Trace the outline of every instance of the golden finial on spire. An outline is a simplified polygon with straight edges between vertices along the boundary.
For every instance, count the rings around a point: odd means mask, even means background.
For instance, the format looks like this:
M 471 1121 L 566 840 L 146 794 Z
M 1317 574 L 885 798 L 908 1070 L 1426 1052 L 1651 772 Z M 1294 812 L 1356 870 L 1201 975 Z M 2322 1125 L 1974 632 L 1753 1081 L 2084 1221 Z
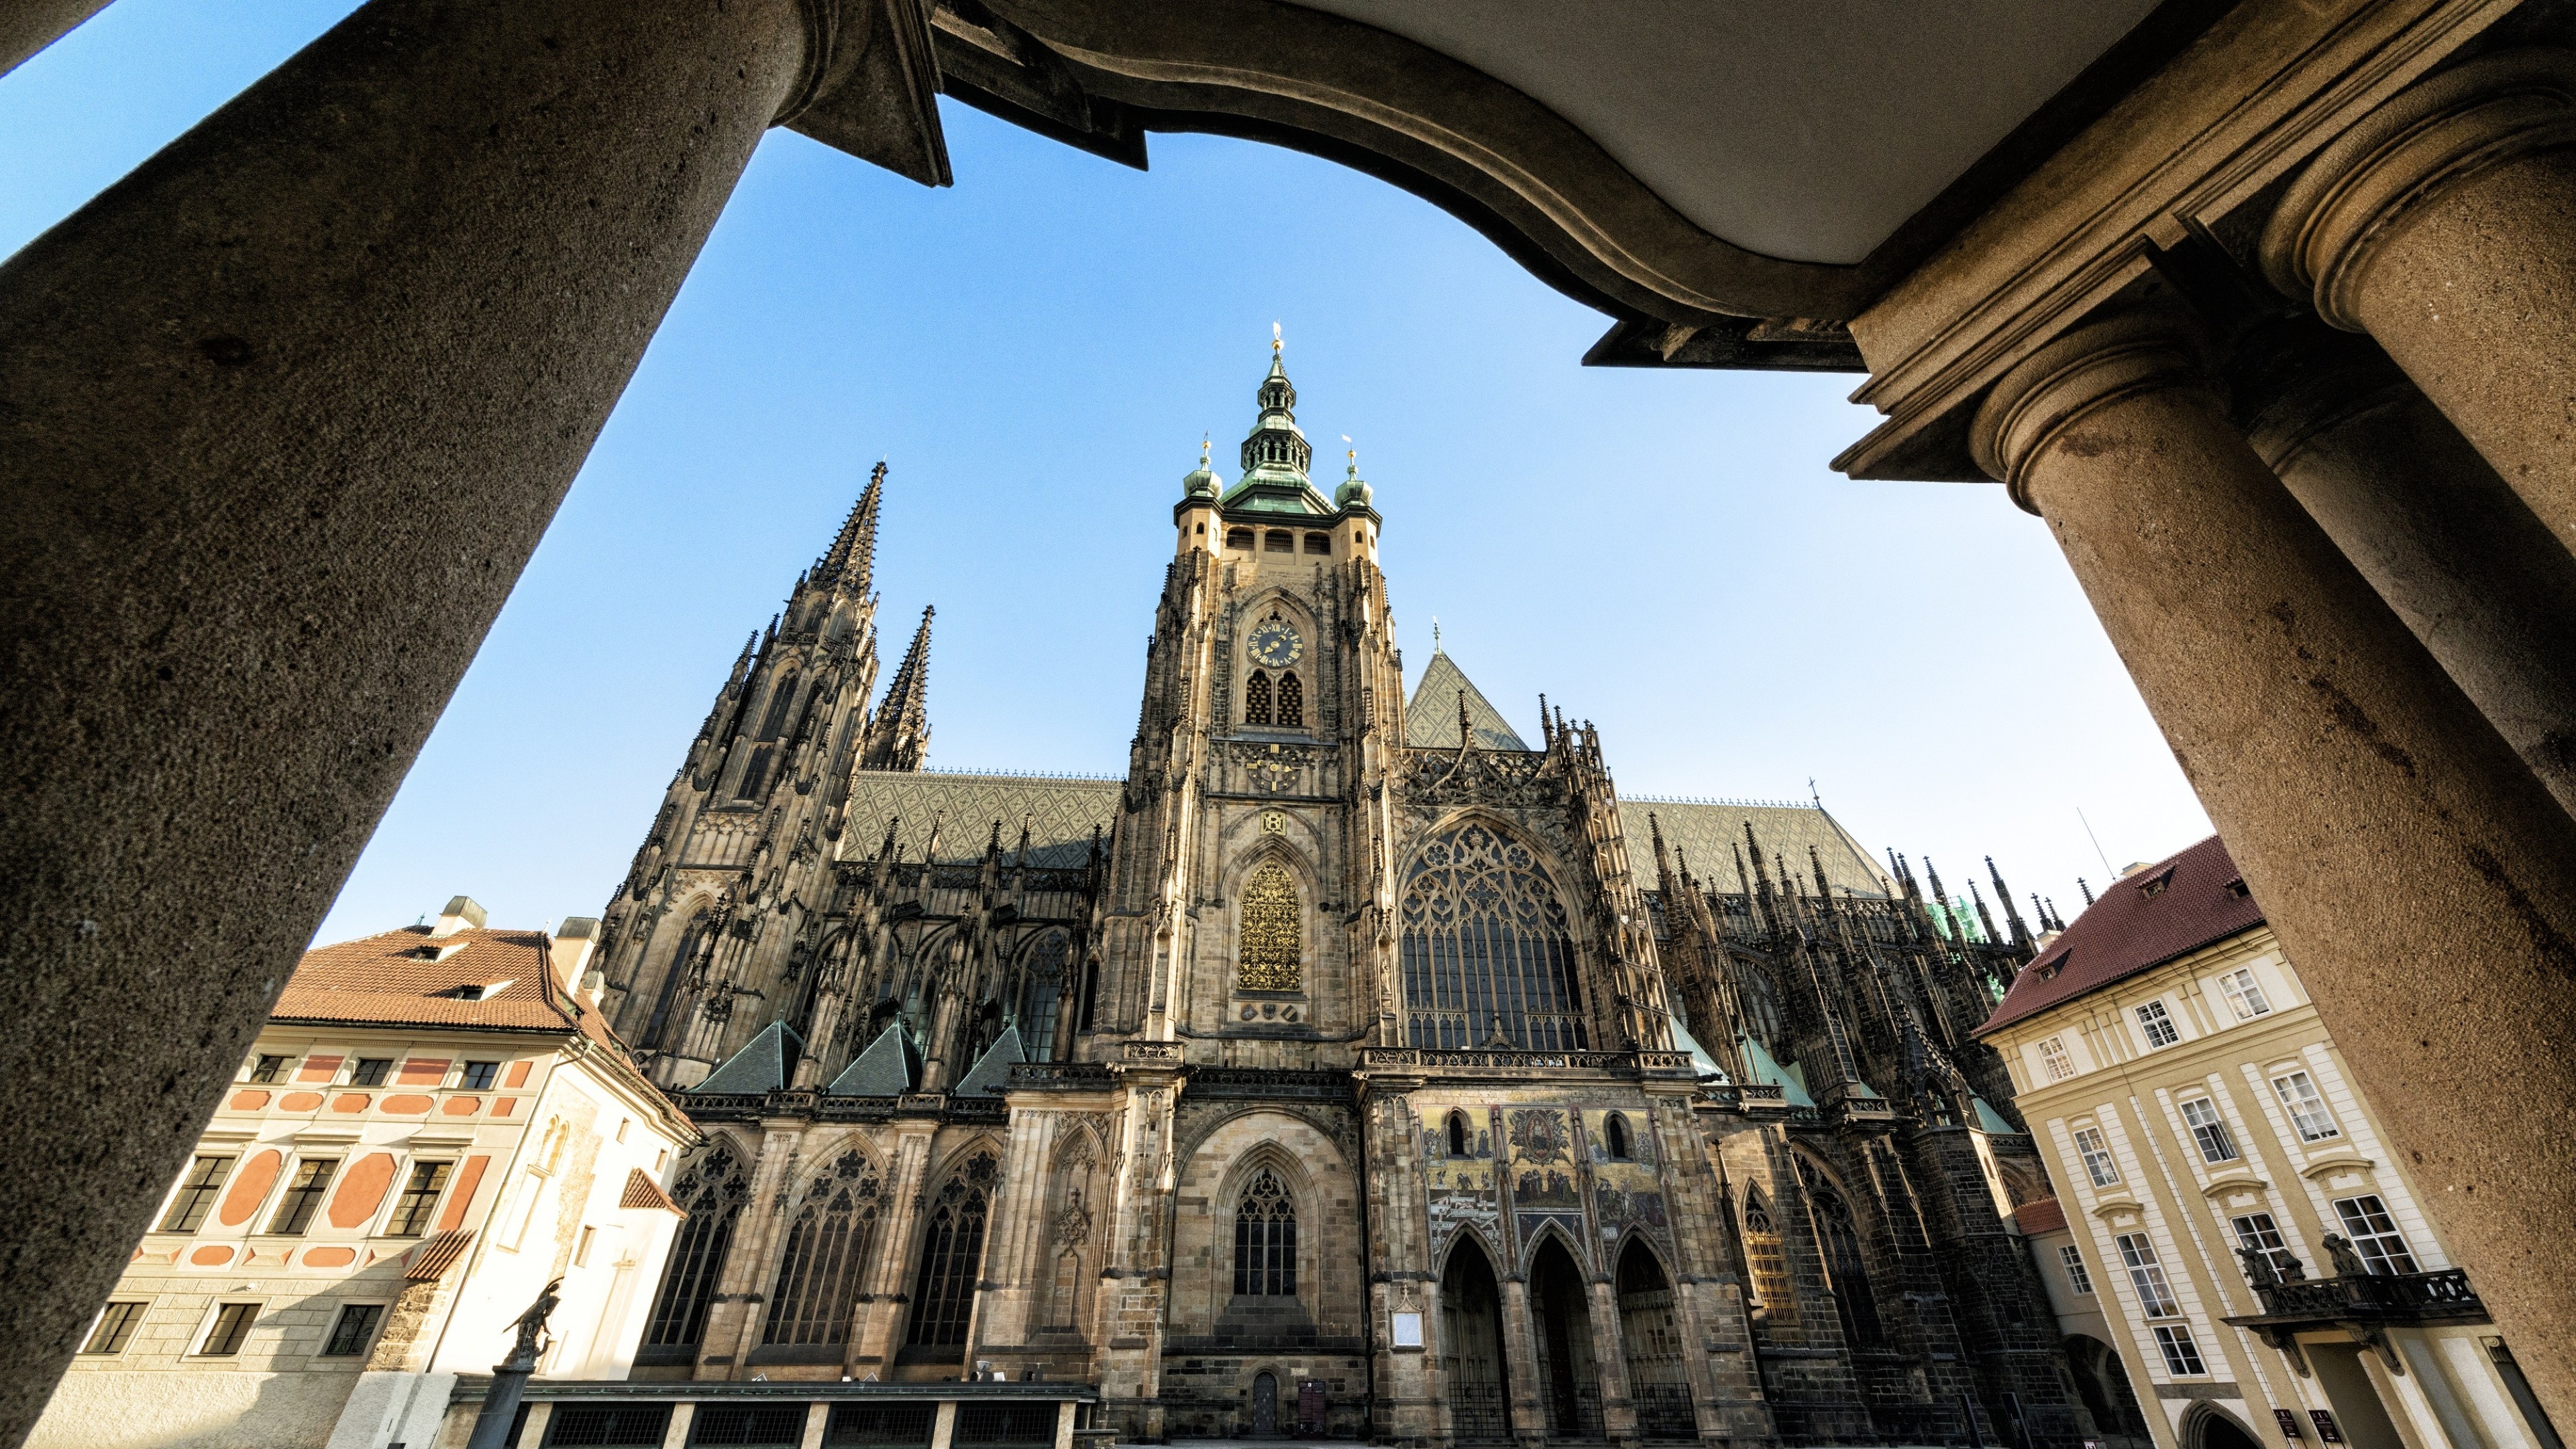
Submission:
M 1356 453 L 1354 445 L 1345 451 L 1355 472 Z M 1353 444 L 1352 435 L 1341 435 L 1343 441 L 1347 444 Z
M 1274 321 L 1273 326 L 1274 337 L 1273 344 L 1274 355 L 1279 354 L 1282 349 L 1281 323 Z

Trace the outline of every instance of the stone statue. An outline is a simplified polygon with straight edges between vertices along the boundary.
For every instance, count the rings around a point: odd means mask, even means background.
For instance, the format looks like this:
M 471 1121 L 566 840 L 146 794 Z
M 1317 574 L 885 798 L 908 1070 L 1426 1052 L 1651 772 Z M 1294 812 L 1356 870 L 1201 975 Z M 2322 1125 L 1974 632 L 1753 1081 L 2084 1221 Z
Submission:
M 2371 1271 L 2351 1244 L 2339 1235 L 2328 1233 L 2322 1238 L 2323 1245 L 2338 1277 L 2368 1277 Z
M 2269 1254 L 2261 1250 L 2248 1247 L 2240 1247 L 2236 1250 L 2249 1282 L 2258 1288 L 2277 1285 L 2281 1280 Z

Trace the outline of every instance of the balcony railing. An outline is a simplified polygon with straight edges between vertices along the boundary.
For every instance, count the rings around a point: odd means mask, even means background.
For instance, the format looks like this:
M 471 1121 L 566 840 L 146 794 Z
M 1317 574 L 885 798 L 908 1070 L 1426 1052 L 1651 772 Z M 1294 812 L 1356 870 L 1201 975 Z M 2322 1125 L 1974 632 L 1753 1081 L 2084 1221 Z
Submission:
M 2487 1311 L 2463 1270 L 2457 1268 L 2403 1275 L 2348 1275 L 2318 1280 L 2296 1280 L 2253 1285 L 2264 1310 L 2261 1319 L 2279 1323 L 2305 1319 L 2323 1323 L 2357 1321 L 2412 1323 L 2430 1320 L 2486 1320 Z

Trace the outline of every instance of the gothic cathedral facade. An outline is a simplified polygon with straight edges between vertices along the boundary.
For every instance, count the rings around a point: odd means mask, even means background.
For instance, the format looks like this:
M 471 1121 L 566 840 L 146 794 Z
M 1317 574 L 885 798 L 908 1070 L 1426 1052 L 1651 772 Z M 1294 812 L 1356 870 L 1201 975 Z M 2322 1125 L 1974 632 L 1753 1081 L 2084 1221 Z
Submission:
M 636 1370 L 664 1378 L 1074 1379 L 1100 1386 L 1099 1426 L 1128 1439 L 1310 1435 L 1450 1444 L 1652 1440 L 2073 1444 L 2103 1434 L 2074 1390 L 2013 1212 L 2050 1193 L 1997 1061 L 1969 1037 L 2031 945 L 2007 894 L 2007 928 L 1861 849 L 1821 807 L 1619 799 L 1596 731 L 1541 706 L 1534 748 L 1437 648 L 1409 699 L 1378 556 L 1381 519 L 1355 465 L 1326 499 L 1276 349 L 1236 483 L 1223 487 L 1205 460 L 1184 481 L 1127 773 L 1114 780 L 925 771 L 930 612 L 880 695 L 871 568 L 884 468 L 768 632 L 744 650 L 606 916 L 608 1011 L 641 1060 L 708 1134 L 674 1189 L 688 1211 Z

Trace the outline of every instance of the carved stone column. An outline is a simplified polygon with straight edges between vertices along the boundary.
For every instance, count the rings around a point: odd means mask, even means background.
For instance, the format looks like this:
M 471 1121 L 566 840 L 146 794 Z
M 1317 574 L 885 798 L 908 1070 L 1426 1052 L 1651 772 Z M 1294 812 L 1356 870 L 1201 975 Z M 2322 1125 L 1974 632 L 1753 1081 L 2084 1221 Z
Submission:
M 2310 297 L 2326 322 L 2372 335 L 2566 545 L 2576 546 L 2576 51 L 2503 51 L 2432 76 L 2403 92 L 2324 149 L 2285 194 L 2262 238 L 2263 267 L 2292 296 Z
M 14 1231 L 47 1249 L 1 1265 L 0 1444 L 15 1444 L 35 1417 L 520 571 L 767 126 L 799 97 L 808 46 L 795 0 L 375 0 L 0 266 L 0 567 L 6 708 L 0 708 L 0 957 L 21 989 L 0 1035 L 1 1104 L 21 1169 L 48 1189 L 20 1205 Z
M 2576 1195 L 2576 1146 L 2548 1112 L 2497 1111 L 2497 1103 L 2576 1096 L 2568 1001 L 2576 966 L 2576 825 L 2238 433 L 2200 373 L 2196 338 L 2168 319 L 2133 316 L 2079 329 L 2007 373 L 1974 420 L 1978 460 L 2051 527 L 2119 653 L 2377 1109 L 2444 1235 L 2513 1342 L 2557 1343 L 2576 1335 L 2576 1241 L 2530 1205 Z M 2561 1421 L 2576 1414 L 2576 1367 L 2535 1362 L 2532 1382 Z
M 1549 1413 L 1543 1397 L 1545 1377 L 1540 1370 L 1532 1321 L 1527 1276 L 1517 1270 L 1506 1273 L 1501 1284 L 1502 1346 L 1506 1359 L 1506 1378 L 1509 1391 L 1508 1413 L 1512 1437 L 1526 1449 L 1539 1449 L 1549 1437 Z
M 2249 441 L 2311 515 L 2566 809 L 2576 814 L 2576 648 L 2576 560 L 2422 393 L 2370 342 L 2308 321 L 2272 328 L 2248 343 L 2236 390 Z

